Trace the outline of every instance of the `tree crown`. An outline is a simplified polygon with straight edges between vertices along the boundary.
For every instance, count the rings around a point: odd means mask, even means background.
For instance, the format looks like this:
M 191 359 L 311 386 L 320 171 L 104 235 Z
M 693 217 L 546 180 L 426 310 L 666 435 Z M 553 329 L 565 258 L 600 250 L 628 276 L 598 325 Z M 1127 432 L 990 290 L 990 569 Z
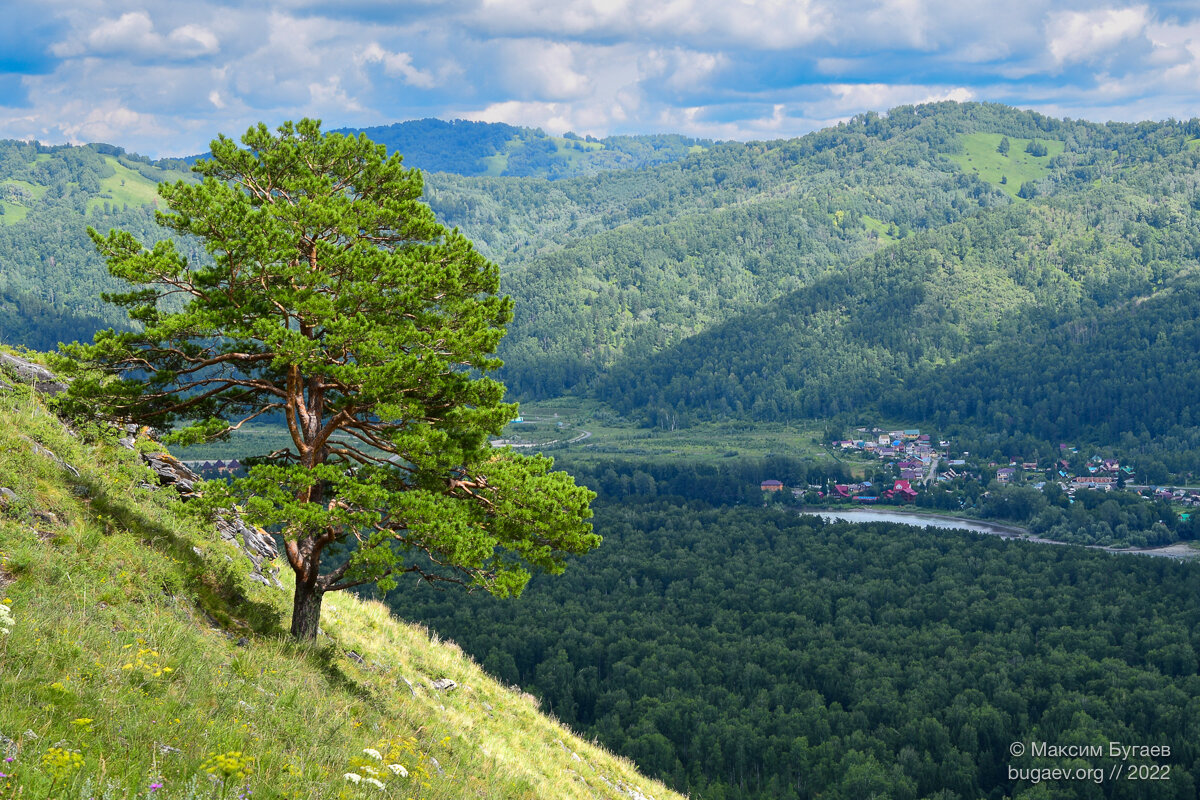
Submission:
M 366 138 L 320 132 L 320 122 L 306 119 L 271 132 L 261 123 L 243 136 L 244 149 L 223 135 L 211 144 L 211 157 L 195 165 L 202 181 L 159 186 L 169 211 L 157 218 L 175 237 L 147 247 L 123 231 L 89 232 L 113 274 L 133 284 L 130 291 L 105 298 L 127 308 L 137 330 L 100 332 L 92 344 L 65 346 L 65 354 L 97 370 L 79 371 L 71 397 L 103 408 L 114 418 L 177 428 L 173 440 L 183 443 L 224 438 L 252 419 L 283 418 L 291 445 L 255 459 L 246 479 L 206 487 L 206 503 L 241 502 L 257 522 L 282 531 L 296 578 L 321 592 L 377 581 L 387 589 L 400 572 L 470 583 L 502 595 L 520 592 L 532 568 L 558 572 L 567 554 L 584 552 L 600 542 L 589 526 L 591 493 L 550 469 L 551 460 L 494 449 L 487 440 L 517 415 L 516 404 L 503 403 L 504 386 L 487 375 L 502 364 L 493 354 L 512 313 L 512 300 L 499 295 L 499 271 L 456 230 L 446 230 L 422 201 L 422 176 Z M 322 552 L 340 545 L 354 552 L 331 571 L 321 571 Z M 206 257 L 188 258 L 175 241 L 200 240 Z

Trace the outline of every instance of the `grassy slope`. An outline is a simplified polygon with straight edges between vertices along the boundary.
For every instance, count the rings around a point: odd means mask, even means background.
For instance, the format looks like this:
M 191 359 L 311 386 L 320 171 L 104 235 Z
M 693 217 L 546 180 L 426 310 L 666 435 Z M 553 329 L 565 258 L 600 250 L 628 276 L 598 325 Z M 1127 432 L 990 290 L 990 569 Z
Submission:
M 1010 152 L 1005 156 L 996 151 L 1003 137 L 999 134 L 976 133 L 959 136 L 959 140 L 963 146 L 963 153 L 951 157 L 964 171 L 973 173 L 1015 199 L 1023 182 L 1040 180 L 1049 174 L 1049 163 L 1052 158 L 1061 154 L 1065 143 L 1046 138 L 1039 139 L 1047 148 L 1047 156 L 1035 157 L 1025 152 L 1025 148 L 1032 140 L 1009 136 Z M 1002 184 L 1001 179 L 1007 177 L 1007 182 Z
M 117 207 L 124 205 L 134 206 L 156 204 L 158 198 L 156 189 L 157 183 L 124 165 L 112 156 L 107 156 L 104 160 L 114 168 L 115 174 L 101 180 L 101 195 L 89 201 L 87 207 L 90 211 L 102 206 L 105 200 Z
M 328 635 L 309 648 L 290 643 L 283 633 L 291 595 L 246 581 L 243 557 L 222 543 L 170 491 L 138 488 L 149 477 L 135 453 L 106 442 L 88 443 L 69 434 L 26 389 L 0 392 L 0 484 L 16 492 L 17 500 L 0 514 L 0 594 L 16 621 L 10 635 L 0 634 L 0 736 L 0 749 L 15 760 L 0 764 L 0 797 L 149 797 L 151 784 L 162 783 L 156 797 L 230 796 L 247 785 L 257 797 L 567 798 L 626 797 L 615 786 L 635 787 L 657 799 L 679 797 L 640 776 L 632 765 L 588 744 L 539 712 L 530 697 L 494 681 L 450 642 L 438 643 L 424 628 L 394 620 L 383 605 L 340 594 L 327 597 L 323 626 Z M 53 746 L 80 752 L 83 766 L 64 770 L 53 788 L 54 767 L 42 761 Z M 80 469 L 79 479 L 31 448 L 34 439 Z M 225 776 L 210 756 L 233 753 L 228 773 L 250 762 L 250 777 Z M 387 783 L 384 791 L 342 778 L 349 771 L 370 777 L 369 766 Z M 363 749 L 378 749 L 389 763 L 403 764 L 410 776 L 395 777 Z M 452 692 L 435 692 L 428 683 L 443 676 L 459 682 Z
M 28 207 L 20 203 L 16 203 L 5 200 L 0 200 L 0 205 L 4 210 L 4 214 L 0 216 L 0 224 L 14 224 L 23 220 L 28 215 Z M 48 187 L 33 184 L 27 181 L 15 179 L 11 179 L 0 182 L 0 186 L 9 185 L 18 187 L 26 191 L 36 200 L 41 199 L 47 191 Z

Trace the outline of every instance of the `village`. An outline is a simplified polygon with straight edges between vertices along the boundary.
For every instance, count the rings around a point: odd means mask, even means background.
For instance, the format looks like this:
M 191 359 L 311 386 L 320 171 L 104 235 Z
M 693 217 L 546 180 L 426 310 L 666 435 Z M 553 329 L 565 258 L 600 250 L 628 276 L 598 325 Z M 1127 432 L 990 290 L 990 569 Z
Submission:
M 1005 464 L 975 459 L 966 451 L 952 456 L 952 442 L 915 429 L 888 430 L 862 427 L 855 430 L 862 438 L 832 440 L 828 450 L 834 458 L 871 477 L 854 483 L 811 484 L 803 487 L 788 487 L 778 480 L 764 480 L 760 487 L 764 494 L 789 491 L 795 499 L 804 503 L 895 504 L 916 503 L 921 493 L 941 485 L 983 484 L 985 498 L 988 487 L 1025 486 L 1043 492 L 1049 484 L 1055 486 L 1073 500 L 1077 491 L 1132 491 L 1145 498 L 1165 501 L 1185 507 L 1200 506 L 1200 488 L 1146 485 L 1137 483 L 1135 469 L 1115 459 L 1095 455 L 1081 461 L 1078 449 L 1066 444 L 1059 444 L 1060 457 L 1053 463 L 1013 460 Z

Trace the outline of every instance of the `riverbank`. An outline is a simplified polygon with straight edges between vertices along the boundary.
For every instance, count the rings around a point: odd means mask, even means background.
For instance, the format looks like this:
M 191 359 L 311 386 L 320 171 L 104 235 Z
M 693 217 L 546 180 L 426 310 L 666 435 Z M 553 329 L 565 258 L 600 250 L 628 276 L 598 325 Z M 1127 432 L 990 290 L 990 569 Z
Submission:
M 883 509 L 873 508 L 805 507 L 800 510 L 800 514 L 809 514 L 829 520 L 839 520 L 859 524 L 873 522 L 882 522 L 952 530 L 961 530 L 1044 544 L 1082 547 L 1118 554 L 1136 554 L 1187 560 L 1200 558 L 1200 551 L 1192 547 L 1186 541 L 1155 548 L 1117 548 L 1098 545 L 1083 545 L 1059 541 L 1036 536 L 1027 529 L 1016 525 L 896 508 Z

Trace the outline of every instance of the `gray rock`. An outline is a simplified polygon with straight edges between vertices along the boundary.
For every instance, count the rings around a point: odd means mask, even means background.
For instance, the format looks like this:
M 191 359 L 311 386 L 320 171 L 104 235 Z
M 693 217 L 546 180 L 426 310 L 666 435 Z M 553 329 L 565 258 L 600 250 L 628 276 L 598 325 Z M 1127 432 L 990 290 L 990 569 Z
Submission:
M 5 507 L 15 503 L 18 501 L 18 496 L 14 491 L 7 487 L 0 487 L 0 507 Z
M 348 658 L 353 661 L 360 665 L 365 665 L 365 661 L 362 656 L 353 650 L 350 650 L 345 652 Z
M 273 537 L 261 529 L 248 525 L 236 511 L 227 511 L 216 518 L 216 527 L 218 534 L 223 540 L 235 545 L 239 549 L 250 559 L 253 567 L 249 578 L 266 586 L 282 589 L 282 584 L 278 579 L 278 569 L 271 570 L 266 567 L 266 563 L 277 558 L 279 554 Z
M 136 443 L 134 437 L 123 437 L 118 440 L 118 445 L 129 450 L 136 450 Z
M 441 691 L 449 691 L 457 688 L 458 684 L 454 681 L 448 678 L 440 678 L 431 682 L 431 687 L 436 690 Z
M 6 353 L 0 353 L 0 368 L 19 382 L 32 385 L 37 392 L 54 396 L 66 391 L 68 384 L 46 368 L 10 354 Z
M 22 435 L 22 438 L 29 443 L 31 448 L 34 453 L 49 459 L 65 470 L 69 472 L 76 477 L 80 477 L 79 471 L 60 457 L 31 438 Z
M 158 478 L 160 485 L 167 486 L 173 486 L 185 499 L 194 496 L 194 486 L 201 480 L 199 476 L 168 453 L 142 453 L 142 459 Z
M 445 773 L 442 767 L 436 758 L 428 754 L 426 757 L 433 767 L 439 776 L 444 776 Z

